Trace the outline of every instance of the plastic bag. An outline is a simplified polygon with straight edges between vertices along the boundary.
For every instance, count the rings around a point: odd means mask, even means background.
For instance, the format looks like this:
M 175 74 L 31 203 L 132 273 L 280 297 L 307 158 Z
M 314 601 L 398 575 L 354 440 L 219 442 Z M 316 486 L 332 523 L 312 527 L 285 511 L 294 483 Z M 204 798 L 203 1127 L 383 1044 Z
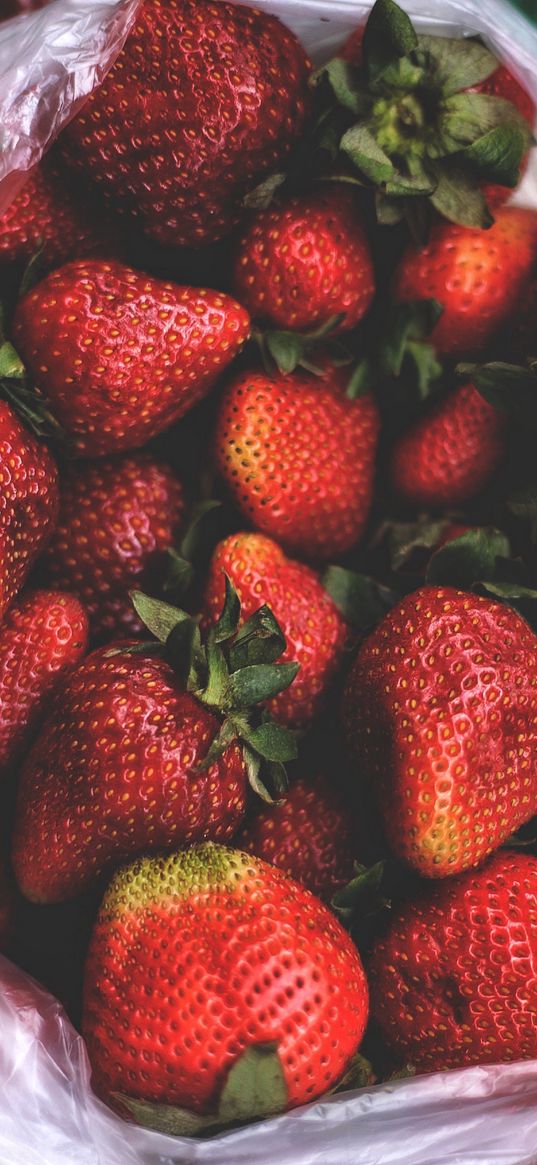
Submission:
M 537 1061 L 437 1074 L 335 1096 L 286 1115 L 204 1141 L 167 1137 L 129 1124 L 117 1117 L 92 1094 L 86 1048 L 57 1001 L 8 960 L 0 958 L 0 1165 L 268 1165 L 428 1165 L 537 1165 Z M 118 54 L 140 0 L 54 0 L 48 8 L 0 27 L 0 105 L 1 109 L 0 214 L 13 196 L 21 181 Z M 406 0 L 405 7 L 426 28 L 456 34 L 479 31 L 501 55 L 537 99 L 537 31 L 502 0 Z M 367 0 L 255 0 L 257 6 L 277 14 L 294 29 L 316 60 L 327 57 L 371 7 Z M 537 184 L 534 164 L 517 200 L 537 206 Z

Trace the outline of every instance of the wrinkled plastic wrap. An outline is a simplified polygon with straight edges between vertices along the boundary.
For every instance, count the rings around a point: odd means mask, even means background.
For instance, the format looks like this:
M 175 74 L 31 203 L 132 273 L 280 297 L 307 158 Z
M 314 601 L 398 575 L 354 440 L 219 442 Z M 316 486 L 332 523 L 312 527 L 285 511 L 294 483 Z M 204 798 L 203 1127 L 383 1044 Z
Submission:
M 92 1094 L 86 1047 L 56 1000 L 20 970 L 0 956 L 0 1165 L 276 1165 L 484 1165 L 537 1165 L 537 1062 L 469 1069 L 401 1081 L 336 1096 L 281 1117 L 203 1141 L 167 1137 L 121 1121 Z M 136 15 L 138 0 L 55 0 L 46 10 L 14 20 L 0 29 L 0 214 L 25 176 L 114 60 Z M 500 53 L 537 100 L 537 32 L 503 0 L 406 0 L 405 7 L 424 28 L 456 35 L 477 31 Z M 317 61 L 327 57 L 371 7 L 367 0 L 256 0 L 256 6 L 275 13 L 294 29 Z M 537 182 L 533 165 L 517 200 L 537 206 Z

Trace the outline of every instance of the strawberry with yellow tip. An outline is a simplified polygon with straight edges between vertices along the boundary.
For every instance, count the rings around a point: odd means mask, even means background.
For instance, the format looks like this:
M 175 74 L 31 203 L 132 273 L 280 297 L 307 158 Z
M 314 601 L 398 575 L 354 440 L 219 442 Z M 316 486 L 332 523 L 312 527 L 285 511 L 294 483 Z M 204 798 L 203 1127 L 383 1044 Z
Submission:
M 140 1122 L 175 1133 L 195 1133 L 211 1126 L 268 1115 L 311 1101 L 334 1086 L 347 1069 L 360 1044 L 368 1013 L 368 991 L 360 956 L 349 937 L 327 907 L 297 883 L 264 862 L 239 851 L 208 843 L 168 857 L 144 858 L 119 872 L 108 888 L 92 935 L 85 974 L 83 1027 L 97 1092 Z
M 261 532 L 277 540 L 287 550 L 320 560 L 344 553 L 356 543 L 365 529 L 372 499 L 379 416 L 373 397 L 368 392 L 355 399 L 349 389 L 350 371 L 326 366 L 321 377 L 301 373 L 271 377 L 259 370 L 239 374 L 230 381 L 222 399 L 216 433 L 216 454 L 218 467 L 226 485 L 242 514 Z
M 479 864 L 537 812 L 537 785 L 535 774 L 537 755 L 537 635 L 518 613 L 486 598 L 453 589 L 429 586 L 416 591 L 391 610 L 360 647 L 347 681 L 344 708 L 345 732 L 360 774 L 366 773 L 380 799 L 386 833 L 394 853 L 427 878 L 447 877 Z

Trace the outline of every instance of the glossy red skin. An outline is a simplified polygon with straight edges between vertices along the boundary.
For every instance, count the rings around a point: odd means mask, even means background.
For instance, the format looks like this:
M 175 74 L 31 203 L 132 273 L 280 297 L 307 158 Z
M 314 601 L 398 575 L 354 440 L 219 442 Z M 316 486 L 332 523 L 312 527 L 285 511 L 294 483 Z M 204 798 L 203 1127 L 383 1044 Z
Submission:
M 537 812 L 535 769 L 537 754 L 537 638 L 527 623 L 513 610 L 482 597 L 447 588 L 425 587 L 411 594 L 393 609 L 361 646 L 348 678 L 344 704 L 345 732 L 360 775 L 365 771 L 378 791 L 386 833 L 394 853 L 426 877 L 437 878 L 455 874 L 480 863 Z
M 0 620 L 10 602 L 21 588 L 37 556 L 44 547 L 53 530 L 58 510 L 58 491 L 57 468 L 45 445 L 36 438 L 26 429 L 8 404 L 0 399 Z
M 537 211 L 508 207 L 498 211 L 495 224 L 487 231 L 475 230 L 443 222 L 432 228 L 428 244 L 419 250 L 412 245 L 404 253 L 395 274 L 393 285 L 393 297 L 399 302 L 436 297 L 443 305 L 444 311 L 431 334 L 431 339 L 440 354 L 454 358 L 463 358 L 480 355 L 496 338 L 498 332 L 516 313 L 519 303 L 523 301 L 537 260 Z
M 72 595 L 57 591 L 38 590 L 30 591 L 15 601 L 9 609 L 0 628 L 0 771 L 13 763 L 32 740 L 37 726 L 55 688 L 83 656 L 87 646 L 88 634 L 88 619 L 83 607 Z
M 85 659 L 58 693 L 46 724 L 37 739 L 22 772 L 13 843 L 13 867 L 22 892 L 33 902 L 57 902 L 73 898 L 91 886 L 99 875 L 138 853 L 188 845 L 204 839 L 229 840 L 239 826 L 246 806 L 247 775 L 241 747 L 233 743 L 205 772 L 196 772 L 220 726 L 215 716 L 183 689 L 169 666 L 161 659 L 123 654 L 110 655 L 111 647 L 97 649 Z
M 368 968 L 372 1011 L 391 1049 L 421 1072 L 535 1058 L 537 1054 L 537 859 L 524 853 L 500 852 L 479 870 L 424 890 L 420 897 L 404 906 L 390 922 L 386 935 L 377 941 Z
M 347 627 L 338 609 L 323 587 L 317 574 L 307 566 L 287 558 L 277 543 L 260 534 L 244 533 L 231 536 L 220 543 L 213 554 L 206 585 L 203 605 L 205 623 L 216 623 L 222 611 L 225 595 L 225 573 L 231 580 L 241 601 L 241 616 L 243 623 L 265 603 L 269 605 L 286 638 L 286 648 L 279 662 L 300 662 L 300 671 L 290 687 L 268 703 L 272 716 L 278 721 L 295 728 L 309 726 L 321 707 L 328 688 L 342 660 L 347 636 Z
M 175 422 L 207 394 L 217 378 L 235 356 L 250 333 L 248 314 L 226 294 L 210 290 L 183 287 L 146 276 L 115 261 L 88 260 L 71 263 L 49 275 L 19 303 L 14 320 L 14 341 L 28 369 L 45 396 L 53 413 L 71 438 L 78 456 L 98 456 L 138 447 Z
M 473 497 L 486 487 L 501 462 L 505 447 L 505 416 L 487 402 L 470 383 L 452 390 L 432 412 L 428 412 L 400 437 L 394 448 L 392 456 L 392 477 L 395 490 L 408 501 L 421 506 L 444 506 L 460 504 Z
M 286 549 L 314 558 L 326 558 L 345 552 L 358 541 L 366 525 L 372 498 L 375 456 L 379 427 L 378 409 L 370 394 L 351 401 L 344 392 L 349 370 L 335 371 L 324 379 L 299 373 L 271 378 L 261 372 L 244 372 L 232 380 L 224 394 L 217 423 L 216 456 L 220 472 L 240 512 L 261 532 L 279 541 Z
M 241 199 L 268 174 L 281 167 L 303 128 L 309 99 L 307 83 L 311 66 L 296 37 L 274 17 L 249 7 L 210 0 L 145 0 L 123 50 L 108 75 L 64 133 L 62 140 L 66 159 L 87 173 L 114 206 L 129 216 L 148 235 L 164 245 L 189 246 L 211 242 L 228 233 L 241 216 Z
M 69 259 L 86 255 L 98 250 L 111 252 L 113 246 L 117 246 L 117 239 L 112 243 L 112 229 L 85 204 L 79 191 L 71 187 L 68 174 L 63 173 L 55 160 L 47 156 L 30 175 L 21 190 L 0 219 L 0 263 L 27 263 L 44 243 L 43 261 L 52 266 L 60 265 Z
M 92 636 L 94 640 L 142 633 L 143 626 L 134 609 L 129 593 L 134 587 L 155 595 L 164 581 L 169 562 L 166 550 L 177 543 L 185 509 L 182 484 L 171 468 L 144 452 L 85 464 L 66 471 L 61 482 L 60 510 L 56 529 L 42 562 L 42 577 L 53 584 L 65 586 L 82 600 L 90 616 Z
M 363 318 L 371 303 L 376 289 L 371 254 L 360 211 L 352 192 L 345 188 L 329 187 L 289 201 L 281 207 L 259 212 L 242 234 L 237 250 L 234 268 L 234 292 L 253 317 L 275 328 L 298 330 L 316 329 L 342 313 L 345 317 L 333 334 L 351 329 Z
M 368 1012 L 368 991 L 361 960 L 351 940 L 327 907 L 301 886 L 262 861 L 236 851 L 221 851 L 213 874 L 201 846 L 185 854 L 139 863 L 122 871 L 108 889 L 91 940 L 85 976 L 83 1027 L 97 1091 L 107 1099 L 115 1092 L 203 1112 L 214 1111 L 229 1069 L 248 1046 L 271 1041 L 277 1043 L 287 1087 L 289 1109 L 325 1093 L 342 1076 L 361 1040 Z
M 348 804 L 325 776 L 318 776 L 313 780 L 300 779 L 293 781 L 284 801 L 276 806 L 264 805 L 245 825 L 237 837 L 236 844 L 242 849 L 267 861 L 298 881 L 323 900 L 330 901 L 334 894 L 349 882 L 353 876 L 355 863 L 358 859 L 356 832 Z

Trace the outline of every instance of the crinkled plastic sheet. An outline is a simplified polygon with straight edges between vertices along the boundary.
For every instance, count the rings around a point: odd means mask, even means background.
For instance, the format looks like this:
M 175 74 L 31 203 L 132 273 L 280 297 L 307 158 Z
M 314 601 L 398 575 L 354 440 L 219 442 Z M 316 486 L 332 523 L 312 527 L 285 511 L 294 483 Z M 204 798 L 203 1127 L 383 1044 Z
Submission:
M 205 1141 L 166 1137 L 121 1121 L 92 1094 L 85 1045 L 54 998 L 19 969 L 0 957 L 0 1165 L 277 1165 L 462 1165 L 537 1165 L 537 1061 L 439 1074 L 348 1093 L 304 1108 L 287 1115 Z M 14 20 L 0 29 L 0 214 L 24 177 L 114 60 L 133 20 L 140 0 L 55 0 L 46 10 Z M 453 34 L 480 32 L 505 59 L 537 99 L 537 32 L 502 0 L 407 0 L 405 6 L 423 27 Z M 277 14 L 294 29 L 317 60 L 327 56 L 371 7 L 365 0 L 256 0 L 257 6 Z M 537 206 L 537 185 L 534 166 L 518 200 Z
M 57 1003 L 46 991 L 6 960 L 0 957 L 0 1165 L 520 1165 L 534 1165 L 537 1158 L 537 1062 L 445 1073 L 352 1092 L 297 1110 L 290 1114 L 205 1141 L 191 1141 L 165 1136 L 130 1125 L 116 1117 L 91 1093 L 90 1072 L 84 1045 Z

